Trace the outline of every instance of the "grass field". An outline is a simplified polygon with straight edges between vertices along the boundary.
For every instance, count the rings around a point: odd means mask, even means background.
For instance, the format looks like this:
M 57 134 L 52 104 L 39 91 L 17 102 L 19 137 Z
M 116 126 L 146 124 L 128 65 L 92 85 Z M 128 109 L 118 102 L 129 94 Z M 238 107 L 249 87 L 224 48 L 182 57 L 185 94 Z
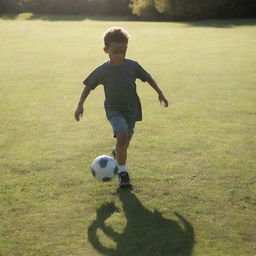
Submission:
M 255 172 L 256 140 L 256 95 L 255 91 L 256 75 L 256 20 L 207 21 L 188 23 L 167 23 L 78 19 L 69 17 L 38 16 L 33 18 L 28 13 L 16 17 L 4 16 L 0 19 L 0 107 L 1 111 L 0 208 L 0 256 L 95 256 L 99 255 L 122 256 L 256 256 L 256 226 L 255 222 L 256 206 Z M 127 57 L 137 60 L 151 73 L 171 102 L 170 107 L 166 110 L 159 105 L 155 92 L 145 84 L 138 82 L 138 90 L 143 106 L 144 121 L 137 124 L 134 137 L 129 150 L 128 166 L 134 187 L 132 191 L 119 191 L 116 180 L 109 183 L 100 183 L 93 179 L 89 171 L 91 161 L 98 155 L 111 153 L 114 143 L 111 128 L 106 119 L 103 107 L 103 90 L 101 86 L 91 93 L 85 105 L 84 119 L 79 123 L 75 122 L 73 114 L 83 86 L 82 81 L 96 66 L 104 62 L 107 58 L 102 49 L 102 33 L 111 25 L 124 26 L 130 33 L 131 37 Z

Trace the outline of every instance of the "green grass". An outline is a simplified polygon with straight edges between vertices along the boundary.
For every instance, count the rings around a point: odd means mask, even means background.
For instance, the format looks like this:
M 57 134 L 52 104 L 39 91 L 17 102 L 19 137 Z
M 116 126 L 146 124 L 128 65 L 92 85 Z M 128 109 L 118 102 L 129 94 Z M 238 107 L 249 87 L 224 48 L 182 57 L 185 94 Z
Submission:
M 0 20 L 0 96 L 1 121 L 0 196 L 0 256 L 53 256 L 57 255 L 88 256 L 106 255 L 173 256 L 255 256 L 256 235 L 255 214 L 256 199 L 255 190 L 255 141 L 255 113 L 256 20 L 208 21 L 188 23 L 165 23 L 79 19 L 67 19 L 67 17 L 41 16 L 31 19 L 31 15 L 25 14 L 16 17 L 4 16 Z M 75 122 L 73 114 L 83 86 L 81 82 L 95 67 L 107 59 L 102 49 L 101 35 L 111 25 L 123 26 L 130 32 L 131 36 L 127 57 L 138 60 L 154 77 L 171 102 L 167 110 L 159 106 L 155 92 L 145 84 L 138 82 L 138 90 L 143 105 L 144 121 L 137 124 L 134 137 L 129 152 L 128 166 L 134 186 L 133 191 L 119 191 L 116 181 L 102 184 L 93 179 L 89 171 L 91 161 L 100 154 L 109 154 L 114 144 L 111 128 L 106 119 L 103 107 L 103 91 L 100 87 L 92 93 L 85 104 L 84 119 L 79 123 Z

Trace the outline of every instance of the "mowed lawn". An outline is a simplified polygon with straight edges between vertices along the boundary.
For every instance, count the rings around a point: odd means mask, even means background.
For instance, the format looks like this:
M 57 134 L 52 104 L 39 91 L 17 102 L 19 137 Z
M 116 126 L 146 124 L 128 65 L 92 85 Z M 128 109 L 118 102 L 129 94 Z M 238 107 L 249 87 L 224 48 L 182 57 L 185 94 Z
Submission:
M 0 19 L 0 121 L 1 125 L 0 190 L 0 256 L 95 256 L 99 255 L 122 256 L 256 256 L 256 226 L 255 222 L 256 204 L 255 184 L 256 180 L 256 129 L 256 95 L 255 91 L 256 77 L 256 20 L 216 21 L 207 21 L 188 23 L 168 23 L 81 19 L 47 16 L 32 18 L 28 15 Z M 137 123 L 134 137 L 129 150 L 128 166 L 134 190 L 118 190 L 117 179 L 109 183 L 98 183 L 90 174 L 90 164 L 95 157 L 102 154 L 109 155 L 115 142 L 112 136 L 112 130 L 105 117 L 103 106 L 104 94 L 101 86 L 92 92 L 85 104 L 85 111 L 82 122 L 76 123 L 73 115 L 83 87 L 82 81 L 94 68 L 104 62 L 107 58 L 103 51 L 102 33 L 112 25 L 125 27 L 131 35 L 127 57 L 139 61 L 143 67 L 151 73 L 170 101 L 170 107 L 165 109 L 158 104 L 157 95 L 148 85 L 138 81 L 138 90 L 143 106 L 143 122 Z

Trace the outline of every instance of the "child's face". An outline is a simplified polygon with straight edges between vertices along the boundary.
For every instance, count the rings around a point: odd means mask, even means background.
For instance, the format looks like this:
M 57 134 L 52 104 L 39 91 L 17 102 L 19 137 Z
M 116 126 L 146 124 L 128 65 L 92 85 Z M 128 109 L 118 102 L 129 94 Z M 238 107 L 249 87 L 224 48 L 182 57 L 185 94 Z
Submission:
M 119 43 L 113 42 L 111 43 L 110 43 L 109 47 L 104 47 L 104 51 L 109 55 L 110 63 L 113 65 L 121 65 L 124 61 L 126 54 L 127 48 L 127 44 L 125 43 Z

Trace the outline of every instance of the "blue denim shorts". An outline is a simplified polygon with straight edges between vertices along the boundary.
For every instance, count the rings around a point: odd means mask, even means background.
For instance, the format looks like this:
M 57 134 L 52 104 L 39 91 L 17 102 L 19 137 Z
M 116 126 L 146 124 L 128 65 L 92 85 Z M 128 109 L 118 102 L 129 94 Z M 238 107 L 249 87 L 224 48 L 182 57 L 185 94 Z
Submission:
M 115 138 L 118 133 L 119 132 L 125 130 L 127 131 L 129 139 L 131 139 L 134 133 L 135 122 L 128 123 L 122 116 L 118 115 L 117 115 L 110 118 L 109 121 L 111 123 L 114 135 Z

